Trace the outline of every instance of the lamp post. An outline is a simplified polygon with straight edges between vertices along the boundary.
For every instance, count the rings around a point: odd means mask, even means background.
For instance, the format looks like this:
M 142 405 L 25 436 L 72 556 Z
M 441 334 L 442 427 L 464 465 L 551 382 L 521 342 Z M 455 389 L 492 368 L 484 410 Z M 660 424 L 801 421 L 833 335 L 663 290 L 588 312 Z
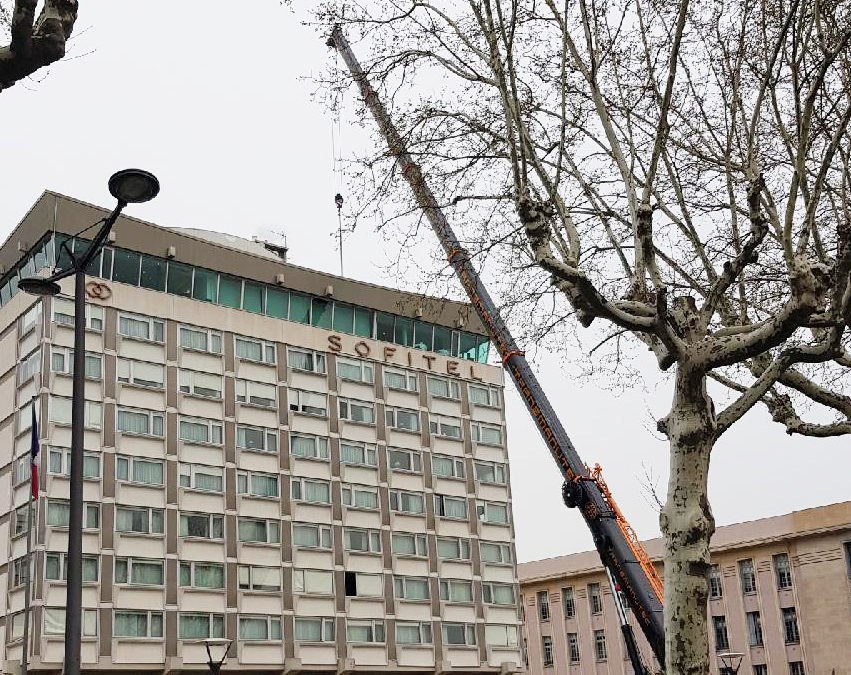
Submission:
M 224 638 L 213 638 L 211 639 L 205 639 L 204 642 L 208 657 L 208 667 L 211 675 L 218 675 L 221 671 L 222 666 L 227 658 L 230 645 L 232 640 Z
M 742 663 L 743 655 L 742 653 L 730 652 L 724 652 L 717 655 L 722 664 L 721 671 L 721 675 L 737 675 Z
M 109 190 L 118 203 L 106 218 L 88 248 L 76 257 L 64 241 L 64 245 L 71 261 L 71 266 L 47 278 L 37 277 L 24 278 L 19 283 L 19 288 L 27 293 L 44 296 L 56 295 L 61 291 L 58 281 L 73 275 L 75 279 L 74 298 L 75 307 L 72 412 L 72 441 L 71 445 L 69 534 L 67 558 L 67 581 L 64 675 L 79 675 L 81 666 L 80 647 L 82 632 L 82 536 L 83 514 L 83 462 L 85 386 L 85 280 L 87 267 L 104 245 L 111 229 L 126 204 L 147 202 L 159 193 L 159 182 L 153 174 L 138 169 L 127 169 L 115 173 L 108 181 Z

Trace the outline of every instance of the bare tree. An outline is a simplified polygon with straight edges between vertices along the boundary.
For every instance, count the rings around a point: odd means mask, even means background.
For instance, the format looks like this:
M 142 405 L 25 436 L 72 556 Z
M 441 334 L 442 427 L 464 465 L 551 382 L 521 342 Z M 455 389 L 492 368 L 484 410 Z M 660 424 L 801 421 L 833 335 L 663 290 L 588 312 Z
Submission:
M 439 199 L 458 206 L 457 223 L 472 252 L 493 275 L 506 280 L 506 303 L 535 318 L 539 332 L 588 326 L 599 342 L 592 360 L 627 359 L 629 342 L 652 350 L 660 369 L 671 372 L 672 407 L 657 425 L 670 444 L 670 479 L 659 521 L 665 540 L 666 671 L 671 675 L 709 673 L 706 615 L 709 543 L 715 524 L 706 493 L 711 450 L 722 433 L 760 402 L 790 435 L 829 436 L 851 433 L 851 399 L 844 393 L 851 357 L 847 351 L 851 303 L 851 133 L 851 3 L 840 0 L 574 0 L 459 0 L 435 3 L 424 0 L 374 0 L 367 4 L 329 1 L 316 11 L 323 31 L 340 22 L 367 61 L 367 69 Z M 415 208 L 395 166 L 380 154 L 365 157 L 355 175 L 365 212 L 374 208 L 416 228 Z M 328 81 L 344 87 L 344 72 Z
M 8 46 L 0 48 L 0 92 L 41 69 L 61 59 L 65 55 L 66 43 L 70 37 L 77 17 L 78 5 L 77 0 L 44 0 L 37 18 L 38 0 L 15 0 L 11 12 L 4 4 L 0 4 L 0 25 L 11 38 Z

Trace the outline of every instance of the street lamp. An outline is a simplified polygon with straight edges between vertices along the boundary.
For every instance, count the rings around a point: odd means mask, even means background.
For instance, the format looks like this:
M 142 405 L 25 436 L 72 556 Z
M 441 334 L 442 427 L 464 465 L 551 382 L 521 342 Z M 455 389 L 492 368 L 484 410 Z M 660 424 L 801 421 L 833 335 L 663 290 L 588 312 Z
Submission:
M 721 671 L 722 675 L 737 675 L 742 663 L 743 655 L 742 653 L 729 652 L 724 652 L 717 655 L 722 664 Z
M 75 305 L 72 413 L 72 440 L 71 444 L 69 533 L 67 559 L 67 583 L 64 675 L 79 675 L 81 666 L 80 649 L 82 630 L 82 535 L 83 513 L 83 461 L 85 386 L 85 280 L 87 267 L 104 245 L 111 229 L 124 207 L 130 203 L 142 203 L 154 198 L 159 191 L 159 182 L 152 173 L 136 169 L 125 169 L 110 176 L 108 187 L 117 204 L 113 211 L 103 220 L 103 224 L 87 249 L 77 257 L 72 253 L 66 240 L 62 245 L 71 259 L 71 266 L 47 278 L 33 277 L 21 279 L 18 287 L 25 292 L 36 295 L 51 296 L 60 293 L 59 281 L 71 275 L 75 277 L 74 301 Z
M 218 675 L 221 671 L 222 666 L 228 655 L 229 648 L 232 642 L 231 639 L 217 638 L 203 640 L 205 645 L 208 657 L 208 667 L 211 675 Z

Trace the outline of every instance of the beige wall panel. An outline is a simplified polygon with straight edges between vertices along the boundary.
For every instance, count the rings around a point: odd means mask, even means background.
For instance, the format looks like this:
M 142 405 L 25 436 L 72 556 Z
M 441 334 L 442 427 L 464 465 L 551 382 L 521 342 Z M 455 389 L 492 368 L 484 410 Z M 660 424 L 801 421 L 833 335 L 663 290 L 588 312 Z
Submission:
M 273 384 L 277 384 L 277 373 L 274 365 L 268 365 L 237 359 L 236 364 L 235 376 L 241 379 L 245 379 L 260 382 Z
M 185 395 L 179 395 L 178 408 L 181 414 L 186 416 L 206 418 L 214 420 L 222 420 L 224 416 L 223 402 L 219 399 L 208 399 Z
M 333 598 L 325 597 L 315 597 L 307 595 L 294 595 L 294 611 L 295 615 L 304 617 L 333 616 L 335 612 L 335 602 Z
M 410 433 L 387 428 L 387 447 L 395 447 L 420 450 L 422 446 L 421 440 L 419 432 L 415 433 Z
M 485 622 L 490 623 L 513 624 L 517 622 L 517 610 L 513 607 L 506 607 L 484 606 L 484 614 Z M 556 614 L 558 614 L 560 605 L 556 605 Z M 619 625 L 615 628 L 619 633 Z
M 426 520 L 424 516 L 412 516 L 396 513 L 391 513 L 391 531 L 401 531 L 418 533 L 422 533 L 426 532 Z
M 397 557 L 393 556 L 392 560 L 393 570 L 394 574 L 408 576 L 420 576 L 424 577 L 429 575 L 429 564 L 427 560 Z
M 377 486 L 378 480 L 378 470 L 355 465 L 341 464 L 341 479 L 344 483 L 348 483 Z
M 249 562 L 256 565 L 275 567 L 280 566 L 280 557 L 279 546 L 275 545 L 270 545 L 266 546 L 260 545 L 249 545 L 240 543 L 238 546 L 238 557 L 241 562 Z
M 117 338 L 117 353 L 119 357 L 123 357 L 155 363 L 166 363 L 166 351 L 164 345 L 157 343 L 131 339 L 125 336 L 119 335 Z
M 165 656 L 165 645 L 164 641 L 156 640 L 146 640 L 143 642 L 131 640 L 116 639 L 114 642 L 113 657 L 113 661 L 117 664 L 152 664 L 163 663 Z
M 216 593 L 216 592 L 182 588 L 178 590 L 178 604 L 180 611 L 189 612 L 197 611 L 202 612 L 209 612 L 224 613 L 226 609 L 226 596 L 224 591 Z
M 238 607 L 240 613 L 247 613 L 277 615 L 281 614 L 281 598 L 280 594 L 270 594 L 239 592 Z
M 488 485 L 479 483 L 477 486 L 478 487 L 477 496 L 480 499 L 499 502 L 507 502 L 509 499 L 508 488 L 504 486 Z
M 197 352 L 185 349 L 179 349 L 178 362 L 181 368 L 220 374 L 224 374 L 224 362 L 222 356 Z
M 225 562 L 225 550 L 222 542 L 192 540 L 188 539 L 179 539 L 180 555 L 181 560 L 196 561 Z
M 116 556 L 123 557 L 164 557 L 165 551 L 165 536 L 156 537 L 152 536 L 139 536 L 127 533 L 116 533 L 115 538 L 115 548 Z
M 440 577 L 446 578 L 473 579 L 473 574 L 472 566 L 470 563 L 441 560 L 439 564 Z
M 352 423 L 345 420 L 339 420 L 341 438 L 375 444 L 378 440 L 377 435 L 377 429 L 375 425 L 369 425 Z
M 494 525 L 482 523 L 481 526 L 480 537 L 485 540 L 492 541 L 498 541 L 507 542 L 511 540 L 511 529 L 507 526 Z
M 384 618 L 386 613 L 384 600 L 376 600 L 356 598 L 347 598 L 348 609 L 346 613 L 347 617 L 354 618 L 365 618 L 379 619 Z
M 269 499 L 245 497 L 238 497 L 237 512 L 242 516 L 275 519 L 279 517 L 279 501 L 276 499 Z
M 397 661 L 400 666 L 426 668 L 433 667 L 435 662 L 434 655 L 434 650 L 432 645 L 397 645 Z
M 296 644 L 296 650 L 295 655 L 304 665 L 335 665 L 337 661 L 336 649 L 334 645 L 324 646 L 308 644 Z
M 466 605 L 447 603 L 442 603 L 443 610 L 442 611 L 443 620 L 451 622 L 468 622 L 472 623 L 476 621 L 476 611 L 474 607 Z
M 74 335 L 73 328 L 62 325 L 58 325 L 54 327 L 54 334 L 52 338 L 52 344 L 59 346 L 73 347 L 74 341 Z M 86 339 L 88 351 L 102 351 L 102 349 L 95 349 L 94 344 L 100 336 L 91 332 L 87 332 Z
M 508 648 L 488 647 L 488 664 L 493 667 L 499 667 L 505 664 L 520 667 L 520 657 L 517 648 Z
M 293 503 L 293 520 L 303 522 L 310 522 L 327 524 L 331 524 L 332 520 L 330 506 L 323 506 L 298 503 Z
M 498 425 L 502 424 L 504 417 L 503 413 L 501 409 L 488 406 L 484 406 L 472 404 L 470 416 L 472 420 Z
M 367 401 L 372 401 L 375 397 L 375 392 L 374 385 L 366 383 L 361 383 L 338 379 L 338 391 L 340 396 Z
M 443 478 L 434 478 L 434 491 L 438 494 L 460 497 L 465 497 L 467 494 L 467 486 L 465 480 L 458 480 Z
M 236 406 L 236 420 L 238 424 L 242 424 L 270 428 L 276 428 L 279 426 L 277 413 L 275 409 L 265 409 L 250 405 L 243 405 L 241 404 Z
M 363 572 L 376 574 L 383 572 L 383 563 L 381 554 L 369 554 L 344 552 L 344 566 L 346 571 Z
M 305 459 L 294 457 L 291 461 L 291 471 L 293 476 L 330 480 L 331 476 L 331 466 L 329 461 L 320 461 Z
M 276 453 L 266 452 L 260 452 L 248 450 L 237 450 L 236 463 L 239 469 L 276 474 L 279 472 L 279 461 Z
M 16 406 L 19 408 L 29 403 L 35 395 L 39 392 L 40 385 L 34 378 L 29 380 L 17 390 L 17 395 Z M 3 398 L 4 403 L 3 407 L 6 408 L 9 402 L 14 400 L 14 389 L 8 389 L 8 382 L 14 387 L 15 377 L 10 377 L 0 385 L 0 396 L 8 394 L 9 398 Z M 40 413 L 37 409 L 37 415 Z
M 399 390 L 388 389 L 386 393 L 386 404 L 389 406 L 395 406 L 415 410 L 419 409 L 420 406 L 419 395 L 416 393 L 397 391 Z
M 507 463 L 508 461 L 507 454 L 504 448 L 479 444 L 474 444 L 473 449 L 473 457 L 480 460 Z
M 116 503 L 128 506 L 139 506 L 146 507 L 164 508 L 166 504 L 166 496 L 164 488 L 157 488 L 145 487 L 123 482 L 116 482 Z
M 166 407 L 166 396 L 164 390 L 154 389 L 119 383 L 117 387 L 117 402 L 119 406 L 123 406 L 147 409 L 151 410 L 164 411 Z
M 127 609 L 134 609 L 147 610 L 164 607 L 165 602 L 165 590 L 162 588 L 141 588 L 137 586 L 129 586 L 121 584 L 117 584 L 114 588 L 113 593 L 113 606 Z
M 343 515 L 343 525 L 349 527 L 354 527 L 378 529 L 381 527 L 381 514 L 377 511 L 368 511 L 348 508 L 344 508 Z
M 508 583 L 512 583 L 516 582 L 516 578 L 512 566 L 502 566 L 483 564 L 482 577 L 483 581 L 490 581 Z
M 295 548 L 294 555 L 293 566 L 297 568 L 322 569 L 326 569 L 330 570 L 334 568 L 333 553 L 330 551 L 318 551 L 309 549 Z
M 391 488 L 416 491 L 421 492 L 425 490 L 425 481 L 423 476 L 419 474 L 404 473 L 397 471 L 391 471 L 389 477 L 389 484 Z
M 179 504 L 181 509 L 187 511 L 207 513 L 224 513 L 224 496 L 220 494 L 198 491 L 185 488 L 179 488 L 178 496 Z
M 291 417 L 290 430 L 292 431 L 324 436 L 329 436 L 329 423 L 328 419 L 304 414 L 294 413 Z
M 384 645 L 361 645 L 355 644 L 350 646 L 350 653 L 357 666 L 387 666 L 387 657 Z
M 326 375 L 317 373 L 310 373 L 302 371 L 297 371 L 290 368 L 288 372 L 288 385 L 293 388 L 316 392 L 325 393 L 329 391 Z
M 15 368 L 18 356 L 17 347 L 17 334 L 14 329 L 4 335 L 0 340 L 0 373 L 5 373 L 11 369 Z M 22 352 L 24 354 L 29 352 Z
M 436 532 L 438 536 L 470 537 L 468 521 L 455 521 L 442 518 L 438 518 L 436 524 Z
M 283 647 L 283 643 L 277 644 L 262 643 L 256 644 L 249 642 L 238 642 L 238 649 L 241 663 L 246 664 L 268 665 L 269 664 L 283 664 L 284 658 Z
M 204 464 L 214 466 L 224 466 L 224 459 L 223 448 L 218 446 L 207 446 L 188 444 L 182 444 L 179 450 L 179 458 L 181 462 Z
M 430 413 L 459 418 L 462 413 L 460 400 L 458 401 L 430 396 L 428 406 Z
M 434 454 L 440 454 L 456 456 L 460 457 L 464 455 L 464 444 L 459 441 L 436 436 L 432 436 L 432 447 L 431 449 Z

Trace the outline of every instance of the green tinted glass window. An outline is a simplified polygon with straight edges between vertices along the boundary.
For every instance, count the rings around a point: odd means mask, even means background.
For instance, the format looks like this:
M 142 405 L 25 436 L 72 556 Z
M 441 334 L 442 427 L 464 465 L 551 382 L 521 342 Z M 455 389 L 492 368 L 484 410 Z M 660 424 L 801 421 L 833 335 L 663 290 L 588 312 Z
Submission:
M 312 309 L 311 324 L 315 326 L 327 329 L 331 329 L 332 323 L 332 303 L 328 300 L 317 298 L 313 298 L 312 303 Z
M 112 280 L 119 282 L 126 283 L 137 286 L 139 285 L 140 255 L 134 252 L 121 249 L 115 249 L 114 254 L 113 271 Z
M 376 312 L 376 339 L 389 342 L 394 342 L 394 326 L 395 316 L 381 312 Z
M 413 342 L 413 322 L 411 319 L 400 317 L 396 317 L 395 330 L 395 343 L 407 346 L 412 346 Z
M 433 340 L 433 325 L 419 321 L 414 321 L 414 347 L 419 349 L 432 350 Z
M 101 276 L 101 266 L 102 250 L 92 259 L 86 269 L 86 274 L 90 276 Z M 25 276 L 30 276 L 30 274 L 25 274 Z
M 464 359 L 471 360 L 476 360 L 477 354 L 477 336 L 467 333 L 462 332 L 460 338 L 460 349 L 459 356 Z
M 148 256 L 143 256 L 141 264 L 141 273 L 140 286 L 153 290 L 160 291 L 164 291 L 166 286 L 166 261 L 160 258 L 156 258 Z
M 489 352 L 490 342 L 487 338 L 479 337 L 478 340 L 478 356 L 477 360 L 482 363 L 487 363 L 488 357 Z
M 58 268 L 63 270 L 71 268 L 71 258 L 67 250 L 72 246 L 72 243 L 66 235 L 58 234 L 56 236 L 56 249 L 58 257 L 56 263 Z
M 110 248 L 106 248 L 102 250 L 102 255 L 101 276 L 106 279 L 112 279 L 113 250 Z
M 448 328 L 440 326 L 434 326 L 433 345 L 433 350 L 439 354 L 446 356 L 451 355 L 451 330 Z
M 354 334 L 361 337 L 372 337 L 373 311 L 363 308 L 355 308 L 355 317 Z
M 259 313 L 263 313 L 263 302 L 264 288 L 262 285 L 246 281 L 245 280 L 243 293 L 242 308 L 248 311 Z
M 266 293 L 266 314 L 277 318 L 286 319 L 288 315 L 288 311 L 289 297 L 287 292 L 277 288 L 269 287 Z
M 49 239 L 45 242 L 35 251 L 34 256 L 34 261 L 35 269 L 39 270 L 43 268 L 47 265 L 47 260 L 46 249 L 49 243 Z
M 309 323 L 310 319 L 310 298 L 296 293 L 290 293 L 290 320 L 293 321 L 305 324 Z
M 192 279 L 193 267 L 174 262 L 169 262 L 168 267 L 167 290 L 170 293 L 186 297 L 190 297 L 192 293 Z
M 354 333 L 354 308 L 350 306 L 335 303 L 334 307 L 333 326 L 334 330 L 345 333 L 350 334 Z
M 242 281 L 236 278 L 220 275 L 219 288 L 219 304 L 231 308 L 240 308 L 241 304 L 241 297 Z
M 459 354 L 459 333 L 453 330 L 451 338 L 451 355 L 457 357 Z
M 215 303 L 217 300 L 217 273 L 205 269 L 195 268 L 194 272 L 194 276 L 192 297 L 198 300 Z
M 11 296 L 10 287 L 9 283 L 5 283 L 0 289 L 0 301 L 4 305 L 10 300 Z

